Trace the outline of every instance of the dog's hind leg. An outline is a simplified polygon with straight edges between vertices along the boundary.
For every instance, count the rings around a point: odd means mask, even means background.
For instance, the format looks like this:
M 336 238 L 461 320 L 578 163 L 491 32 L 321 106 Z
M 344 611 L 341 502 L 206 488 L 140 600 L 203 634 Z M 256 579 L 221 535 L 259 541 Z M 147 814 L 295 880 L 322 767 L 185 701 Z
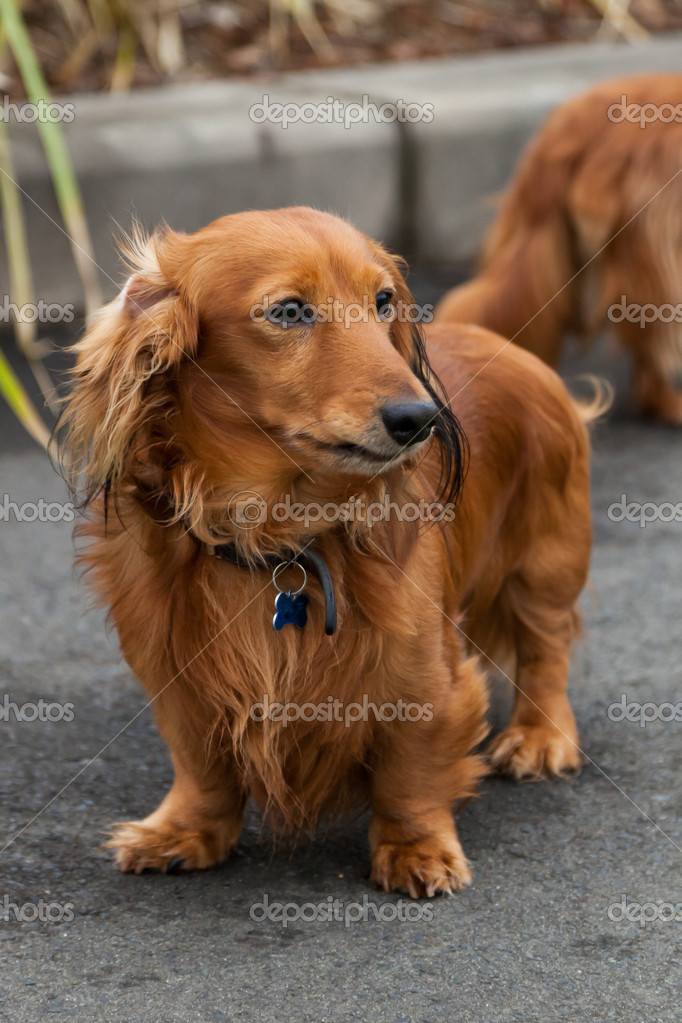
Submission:
M 670 425 L 682 425 L 682 392 L 677 385 L 682 366 L 682 329 L 679 304 L 674 304 L 679 296 L 679 281 L 682 274 L 679 216 L 674 212 L 682 201 L 682 184 L 675 173 L 679 161 L 676 156 L 669 171 L 675 177 L 674 194 L 668 197 L 668 202 L 650 203 L 614 240 L 602 258 L 605 269 L 600 305 L 601 315 L 614 326 L 614 333 L 620 345 L 632 358 L 634 397 L 642 413 Z
M 662 422 L 673 426 L 682 424 L 682 392 L 674 385 L 674 373 L 672 369 L 666 373 L 660 366 L 656 358 L 656 348 L 651 330 L 644 332 L 647 337 L 640 340 L 641 349 L 633 352 L 634 386 L 635 396 L 641 410 L 646 415 L 650 415 Z M 664 351 L 669 350 L 672 346 L 662 346 Z M 649 341 L 649 348 L 644 347 Z
M 493 767 L 518 779 L 538 779 L 544 776 L 559 775 L 577 770 L 581 762 L 576 723 L 566 692 L 570 644 L 577 627 L 577 616 L 572 610 L 562 614 L 538 613 L 535 622 L 516 620 L 517 665 L 515 701 L 510 721 L 506 729 L 493 740 L 488 751 Z
M 545 487 L 534 491 L 537 502 L 535 521 L 525 540 L 523 557 L 504 582 L 500 597 L 507 610 L 508 632 L 516 654 L 515 701 L 509 725 L 490 745 L 489 754 L 493 767 L 515 777 L 533 779 L 573 772 L 582 764 L 576 724 L 566 691 L 571 643 L 581 624 L 576 605 L 588 576 L 592 534 L 589 491 L 589 446 L 584 426 L 574 421 L 571 430 L 564 428 L 545 452 Z

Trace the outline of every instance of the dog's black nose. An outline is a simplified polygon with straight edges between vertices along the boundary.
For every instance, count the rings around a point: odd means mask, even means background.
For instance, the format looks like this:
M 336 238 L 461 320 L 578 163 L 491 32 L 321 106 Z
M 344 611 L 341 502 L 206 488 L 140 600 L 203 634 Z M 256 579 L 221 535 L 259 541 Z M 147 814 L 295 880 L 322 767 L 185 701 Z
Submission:
M 381 416 L 386 429 L 391 438 L 404 447 L 426 440 L 434 425 L 438 409 L 432 401 L 421 401 L 390 404 L 381 408 Z

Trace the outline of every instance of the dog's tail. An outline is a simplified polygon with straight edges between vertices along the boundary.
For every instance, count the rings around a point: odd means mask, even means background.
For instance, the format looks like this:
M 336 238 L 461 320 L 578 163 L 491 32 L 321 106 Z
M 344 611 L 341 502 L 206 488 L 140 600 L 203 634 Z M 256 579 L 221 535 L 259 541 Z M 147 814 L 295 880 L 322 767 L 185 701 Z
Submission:
M 572 396 L 572 403 L 579 419 L 583 426 L 587 427 L 601 418 L 609 411 L 612 406 L 614 395 L 614 389 L 610 382 L 593 374 L 586 374 L 580 379 L 592 389 L 592 395 L 584 400 Z

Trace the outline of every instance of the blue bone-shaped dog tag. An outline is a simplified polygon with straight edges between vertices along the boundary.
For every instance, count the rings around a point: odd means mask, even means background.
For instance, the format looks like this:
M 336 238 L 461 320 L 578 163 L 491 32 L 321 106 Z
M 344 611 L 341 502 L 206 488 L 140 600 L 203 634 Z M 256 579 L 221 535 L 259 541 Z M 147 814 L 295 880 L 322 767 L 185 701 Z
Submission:
M 279 592 L 275 600 L 275 608 L 276 612 L 273 618 L 273 626 L 276 631 L 281 631 L 284 625 L 292 624 L 303 630 L 307 620 L 306 606 L 309 601 L 308 596 L 302 593 L 292 596 L 291 591 L 288 592 Z

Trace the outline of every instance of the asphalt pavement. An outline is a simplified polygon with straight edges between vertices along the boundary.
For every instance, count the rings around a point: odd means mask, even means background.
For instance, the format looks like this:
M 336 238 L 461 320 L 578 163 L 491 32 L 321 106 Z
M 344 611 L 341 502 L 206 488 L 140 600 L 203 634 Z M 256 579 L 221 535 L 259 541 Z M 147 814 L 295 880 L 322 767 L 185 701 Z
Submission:
M 172 780 L 167 752 L 102 612 L 89 608 L 87 595 L 73 573 L 70 513 L 45 509 L 67 499 L 62 481 L 43 455 L 0 408 L 0 801 L 0 1020 L 27 1023 L 63 1017 L 82 1023 L 176 1023 L 378 1021 L 385 1023 L 551 1023 L 555 1021 L 665 1023 L 680 1019 L 680 940 L 682 920 L 680 585 L 682 524 L 669 509 L 682 501 L 682 433 L 641 421 L 629 407 L 626 367 L 602 348 L 586 360 L 571 355 L 563 368 L 571 378 L 588 365 L 618 378 L 619 400 L 609 420 L 594 429 L 593 505 L 595 540 L 591 582 L 583 597 L 585 631 L 572 656 L 571 694 L 588 763 L 577 779 L 524 785 L 492 777 L 458 816 L 459 835 L 476 871 L 474 886 L 463 894 L 408 905 L 406 897 L 376 892 L 369 881 L 366 817 L 293 847 L 272 847 L 250 809 L 240 846 L 227 864 L 205 873 L 131 876 L 119 874 L 99 846 L 109 822 L 145 815 L 153 809 Z M 443 283 L 423 274 L 415 280 L 418 301 L 434 299 Z M 495 685 L 494 720 L 501 725 L 509 705 L 509 693 Z M 622 496 L 648 509 L 623 518 L 616 507 Z M 279 920 L 264 918 L 264 897 L 286 907 Z M 307 905 L 335 906 L 331 920 Z

